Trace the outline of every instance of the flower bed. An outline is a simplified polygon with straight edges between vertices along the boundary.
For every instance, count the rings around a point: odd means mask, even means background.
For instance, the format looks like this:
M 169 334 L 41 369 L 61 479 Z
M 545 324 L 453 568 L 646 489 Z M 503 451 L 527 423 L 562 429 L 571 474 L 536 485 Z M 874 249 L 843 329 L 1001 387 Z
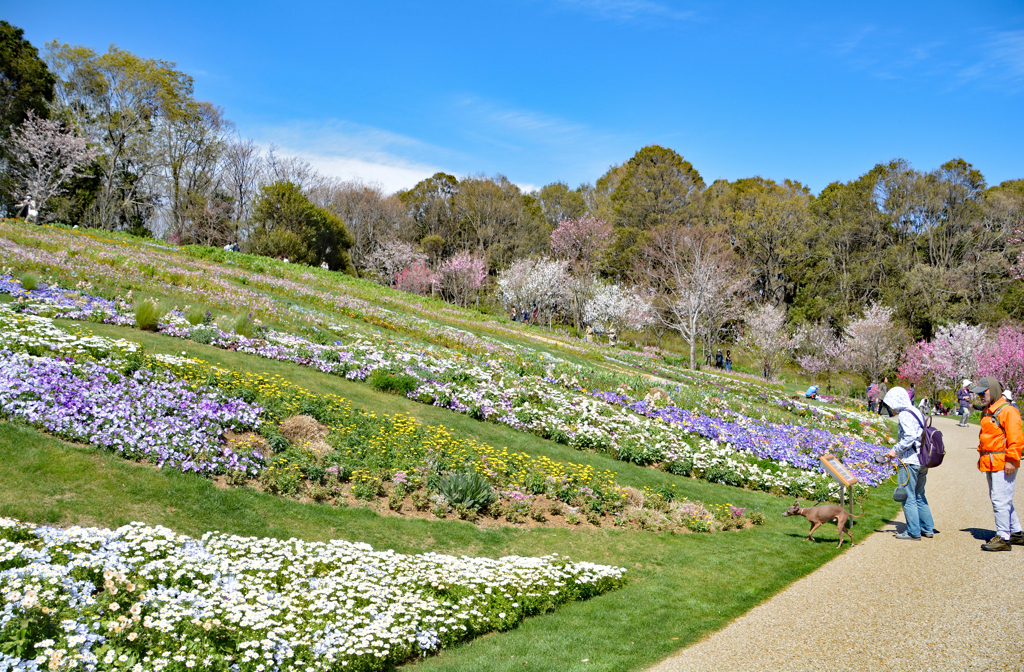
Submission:
M 599 595 L 623 585 L 625 570 L 618 567 L 572 562 L 555 557 L 458 558 L 436 554 L 408 555 L 374 550 L 368 545 L 337 540 L 326 543 L 240 537 L 211 532 L 196 540 L 164 528 L 135 523 L 116 529 L 39 527 L 0 517 L 0 669 L 204 669 L 260 672 L 269 669 L 377 671 L 490 631 L 511 629 L 527 616 L 543 613 L 571 601 Z
M 212 473 L 239 471 L 256 476 L 264 460 L 258 453 L 239 454 L 223 445 L 221 438 L 227 430 L 242 431 L 258 427 L 261 409 L 238 399 L 226 399 L 212 392 L 198 392 L 170 376 L 141 370 L 129 375 L 92 362 L 77 363 L 37 357 L 0 349 L 0 417 L 20 420 L 68 440 L 89 443 L 118 453 L 130 459 L 145 460 L 183 472 Z
M 346 342 L 330 346 L 282 332 L 267 332 L 264 338 L 245 338 L 210 325 L 191 325 L 179 315 L 159 327 L 165 333 L 255 355 L 293 362 L 357 380 L 368 379 L 375 372 L 412 381 L 408 397 L 549 438 L 583 450 L 596 450 L 636 464 L 664 463 L 682 473 L 713 474 L 710 480 L 756 488 L 809 494 L 822 470 L 816 458 L 826 444 L 844 449 L 859 461 L 867 446 L 846 441 L 850 434 L 874 441 L 886 438 L 876 420 L 840 412 L 826 413 L 770 395 L 760 386 L 679 371 L 677 377 L 691 382 L 686 385 L 666 388 L 676 411 L 698 418 L 714 418 L 715 410 L 707 400 L 717 386 L 728 399 L 730 417 L 698 422 L 669 422 L 669 413 L 633 413 L 632 403 L 607 403 L 614 395 L 594 401 L 595 392 L 606 394 L 623 391 L 635 401 L 651 385 L 646 380 L 573 365 L 522 346 L 514 346 L 374 306 L 361 299 L 317 288 L 323 277 L 303 270 L 304 283 L 283 276 L 283 269 L 268 269 L 262 260 L 238 257 L 253 270 L 223 267 L 198 259 L 183 259 L 199 275 L 246 283 L 236 291 L 251 292 L 250 287 L 284 294 L 398 333 L 405 333 L 445 347 L 432 347 L 385 338 L 371 330 L 354 330 L 315 310 L 302 310 L 301 317 L 345 335 Z M 71 292 L 40 287 L 28 296 L 57 308 L 62 316 L 123 322 L 128 319 L 123 302 L 91 303 L 83 287 Z M 788 433 L 786 440 L 797 444 L 784 451 L 778 441 L 767 451 L 765 432 L 755 427 L 759 408 L 763 426 L 766 406 L 773 419 L 799 418 L 798 427 L 782 421 L 772 434 Z M 173 251 L 138 248 L 136 263 L 152 268 L 165 264 L 154 276 L 174 279 L 165 259 Z M 55 258 L 79 272 L 87 272 L 78 258 L 91 249 L 77 242 L 83 254 Z M 719 460 L 720 446 L 701 440 L 710 438 L 731 445 L 737 452 L 730 460 Z M 171 283 L 171 292 L 189 294 L 192 274 Z M 619 355 L 636 367 L 649 359 L 631 353 Z M 864 475 L 870 483 L 876 481 L 878 468 L 866 463 Z M 686 469 L 686 465 L 715 461 L 710 471 Z M 279 318 L 292 316 L 295 311 L 265 310 Z M 833 437 L 802 431 L 804 425 L 828 432 Z M 19 295 L 12 278 L 0 285 Z M 100 256 L 111 254 L 116 245 L 105 243 Z M 583 390 L 578 380 L 598 389 Z

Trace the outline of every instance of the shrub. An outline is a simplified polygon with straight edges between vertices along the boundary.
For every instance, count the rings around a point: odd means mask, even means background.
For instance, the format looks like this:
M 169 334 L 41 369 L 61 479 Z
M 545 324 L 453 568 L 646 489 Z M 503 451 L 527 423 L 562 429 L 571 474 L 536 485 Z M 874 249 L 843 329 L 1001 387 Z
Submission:
M 586 519 L 591 525 L 600 526 L 601 522 L 601 515 L 596 511 L 591 510 L 586 513 Z
M 577 525 L 581 522 L 579 516 L 575 513 L 568 513 L 565 518 L 566 522 L 571 525 Z
M 21 278 L 21 285 L 24 290 L 29 291 L 35 290 L 38 286 L 38 279 L 35 275 L 30 273 L 25 273 Z
M 307 490 L 308 495 L 314 502 L 321 503 L 328 500 L 332 493 L 331 489 L 328 487 L 320 485 L 310 485 Z
M 749 516 L 750 521 L 754 525 L 764 525 L 766 522 L 766 516 L 763 512 L 759 511 L 753 511 Z
M 162 312 L 157 302 L 153 299 L 139 301 L 136 305 L 135 312 L 136 327 L 141 330 L 156 332 L 158 330 L 159 320 L 162 316 Z
M 193 342 L 204 345 L 209 345 L 213 340 L 216 333 L 213 329 L 205 328 L 196 328 L 191 330 L 189 337 Z
M 462 504 L 470 509 L 479 510 L 485 508 L 495 501 L 497 497 L 492 486 L 485 478 L 474 472 L 468 473 L 452 473 L 441 480 L 439 487 L 440 493 L 451 505 L 456 506 Z
M 672 462 L 665 462 L 664 467 L 665 471 L 680 476 L 690 476 L 693 470 L 693 462 L 691 458 Z
M 711 531 L 712 527 L 710 522 L 703 518 L 692 518 L 686 522 L 686 527 L 693 532 L 702 533 L 706 533 Z
M 243 470 L 228 470 L 225 475 L 226 484 L 234 486 L 244 486 L 248 480 L 248 474 Z
M 383 392 L 405 396 L 417 387 L 418 383 L 417 379 L 412 376 L 401 374 L 396 374 L 390 373 L 382 369 L 376 369 L 370 375 L 368 379 L 371 386 L 376 389 Z
M 427 494 L 423 491 L 415 491 L 411 497 L 413 506 L 418 511 L 425 511 L 429 509 L 431 503 Z

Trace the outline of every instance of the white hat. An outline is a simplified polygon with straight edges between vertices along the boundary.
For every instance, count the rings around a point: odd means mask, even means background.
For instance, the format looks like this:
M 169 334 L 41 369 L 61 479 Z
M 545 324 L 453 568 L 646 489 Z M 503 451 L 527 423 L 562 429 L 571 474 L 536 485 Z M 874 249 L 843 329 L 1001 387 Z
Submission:
M 962 387 L 969 387 L 972 385 L 972 381 L 968 379 L 963 379 L 962 383 Z
M 1007 401 L 1012 402 L 1013 402 L 1014 398 L 1013 392 L 1009 389 L 1007 389 L 1003 391 L 1003 397 L 1007 399 Z

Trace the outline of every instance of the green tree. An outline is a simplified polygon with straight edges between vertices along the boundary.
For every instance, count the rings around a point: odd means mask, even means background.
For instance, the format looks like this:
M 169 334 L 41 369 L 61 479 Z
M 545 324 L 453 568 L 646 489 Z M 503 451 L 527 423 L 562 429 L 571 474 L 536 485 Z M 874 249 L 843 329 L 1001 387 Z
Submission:
M 23 37 L 23 30 L 13 26 L 6 21 L 0 20 L 0 142 L 10 138 L 11 128 L 21 125 L 30 111 L 42 119 L 49 119 L 49 104 L 53 99 L 56 79 L 39 56 L 37 49 Z M 10 212 L 14 204 L 13 186 L 10 182 L 10 175 L 5 166 L 10 158 L 6 141 L 0 143 L 0 209 Z
M 542 187 L 537 194 L 536 197 L 544 218 L 551 229 L 558 226 L 561 221 L 581 218 L 586 214 L 587 204 L 581 187 L 571 191 L 565 182 L 557 181 Z
M 343 222 L 336 216 L 310 202 L 297 185 L 290 182 L 277 182 L 263 187 L 254 207 L 253 220 L 255 227 L 249 242 L 250 251 L 265 256 L 288 258 L 291 262 L 315 265 L 326 263 L 332 270 L 355 274 L 347 251 L 353 242 Z
M 620 169 L 612 169 L 601 179 L 606 181 L 606 188 L 615 182 L 609 198 L 613 213 L 612 222 L 616 228 L 616 240 L 606 258 L 606 274 L 620 277 L 627 276 L 635 265 L 635 259 L 649 238 L 649 231 L 662 226 L 674 226 L 696 221 L 700 214 L 704 181 L 691 163 L 674 151 L 657 145 L 650 145 L 641 149 Z
M 30 110 L 43 119 L 49 118 L 48 104 L 53 100 L 56 79 L 39 56 L 38 50 L 23 37 L 23 30 L 13 26 L 6 21 L 0 20 L 0 137 L 6 138 L 10 132 L 10 127 L 21 124 Z
M 778 306 L 790 303 L 795 291 L 799 265 L 810 256 L 808 241 L 813 233 L 808 208 L 810 198 L 809 189 L 798 182 L 787 180 L 780 185 L 764 177 L 740 179 L 733 183 L 730 189 L 719 194 L 720 203 L 716 206 L 726 211 L 735 244 L 750 265 L 754 283 L 754 293 L 763 302 Z
M 167 164 L 166 157 L 160 150 L 157 132 L 161 124 L 172 123 L 183 116 L 194 103 L 191 77 L 176 69 L 174 63 L 162 60 L 143 58 L 112 45 L 105 54 L 96 54 L 92 49 L 55 42 L 47 43 L 46 60 L 50 68 L 59 78 L 54 94 L 57 111 L 81 128 L 85 135 L 99 140 L 104 154 L 99 158 L 100 181 L 93 207 L 89 209 L 84 224 L 145 234 L 147 221 L 162 195 L 158 189 L 160 170 Z
M 399 199 L 406 208 L 413 223 L 412 237 L 419 241 L 430 237 L 434 255 L 441 257 L 453 253 L 458 249 L 458 242 L 453 239 L 456 218 L 454 200 L 459 191 L 459 182 L 454 175 L 439 172 L 421 181 L 412 188 L 398 193 Z M 443 245 L 438 247 L 435 236 L 443 240 Z

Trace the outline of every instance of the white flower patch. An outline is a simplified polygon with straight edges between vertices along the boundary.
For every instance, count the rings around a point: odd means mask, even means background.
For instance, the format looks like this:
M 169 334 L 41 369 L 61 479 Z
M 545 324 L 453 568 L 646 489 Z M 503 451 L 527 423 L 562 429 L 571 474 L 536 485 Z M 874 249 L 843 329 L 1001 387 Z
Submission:
M 199 666 L 222 670 L 302 669 L 307 670 L 378 670 L 488 631 L 509 629 L 527 615 L 542 613 L 566 602 L 600 594 L 623 584 L 625 569 L 589 563 L 572 563 L 557 557 L 458 558 L 437 554 L 405 555 L 339 540 L 324 543 L 244 537 L 210 533 L 196 540 L 164 528 L 135 523 L 113 530 L 74 527 L 66 530 L 25 524 L 0 517 L 0 642 L 23 642 L 16 654 L 0 653 L 0 669 L 94 669 L 95 665 L 157 669 Z

